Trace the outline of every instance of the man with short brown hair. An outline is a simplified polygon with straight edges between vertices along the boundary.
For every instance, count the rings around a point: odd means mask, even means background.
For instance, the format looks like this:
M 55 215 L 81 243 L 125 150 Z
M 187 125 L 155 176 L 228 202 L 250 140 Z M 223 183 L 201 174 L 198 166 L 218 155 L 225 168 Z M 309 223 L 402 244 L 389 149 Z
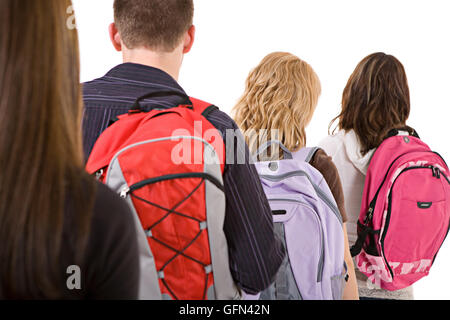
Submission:
M 165 52 L 172 52 L 179 44 L 182 37 L 193 25 L 194 8 L 193 1 L 187 0 L 172 1 L 172 0 L 149 1 L 145 0 L 116 0 L 114 3 L 114 16 L 116 29 L 121 31 L 120 34 L 123 42 L 128 49 L 143 47 L 156 51 Z
M 95 142 L 108 125 L 111 119 L 129 111 L 130 107 L 137 98 L 147 94 L 154 93 L 153 97 L 142 102 L 146 110 L 172 108 L 184 103 L 187 95 L 177 82 L 184 55 L 191 50 L 195 36 L 195 28 L 192 22 L 194 9 L 192 0 L 114 0 L 115 22 L 110 25 L 109 32 L 112 43 L 116 50 L 122 52 L 124 63 L 114 68 L 103 77 L 84 84 L 85 114 L 83 124 L 85 155 L 89 156 Z M 254 165 L 249 162 L 249 150 L 244 141 L 239 141 L 232 146 L 227 146 L 226 152 L 232 159 L 225 164 L 224 181 L 226 200 L 226 210 L 224 228 L 229 250 L 230 270 L 235 281 L 246 293 L 255 294 L 265 289 L 272 283 L 285 255 L 284 247 L 274 233 L 272 213 Z M 209 113 L 206 117 L 218 130 L 226 143 L 227 131 L 235 132 L 238 128 L 234 121 L 226 114 L 217 109 Z M 238 164 L 237 157 L 246 154 L 245 164 Z M 234 139 L 243 139 L 242 135 L 237 135 Z

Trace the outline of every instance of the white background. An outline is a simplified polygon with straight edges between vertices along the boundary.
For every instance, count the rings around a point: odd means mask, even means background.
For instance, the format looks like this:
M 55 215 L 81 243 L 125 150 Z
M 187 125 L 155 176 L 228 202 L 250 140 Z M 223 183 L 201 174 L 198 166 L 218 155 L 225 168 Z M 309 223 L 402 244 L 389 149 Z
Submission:
M 412 0 L 228 0 L 195 0 L 196 7 L 195 20 L 197 36 L 193 50 L 186 56 L 179 81 L 189 95 L 217 104 L 223 110 L 229 113 L 243 91 L 245 80 L 250 70 L 257 65 L 264 56 L 273 51 L 289 51 L 310 63 L 320 77 L 323 88 L 323 93 L 313 120 L 308 129 L 308 145 L 315 145 L 327 135 L 329 122 L 339 113 L 342 92 L 349 77 L 359 61 L 370 53 L 381 51 L 394 55 L 404 64 L 409 80 L 412 104 L 412 110 L 409 124 L 417 130 L 424 141 L 450 161 L 449 125 L 450 111 L 449 99 L 450 49 L 450 0 L 416 1 Z M 110 44 L 107 29 L 109 23 L 113 21 L 112 0 L 74 0 L 80 36 L 82 81 L 92 80 L 105 74 L 108 70 L 121 62 L 121 55 L 115 52 Z M 450 240 L 446 241 L 429 275 L 415 285 L 415 299 L 450 299 Z

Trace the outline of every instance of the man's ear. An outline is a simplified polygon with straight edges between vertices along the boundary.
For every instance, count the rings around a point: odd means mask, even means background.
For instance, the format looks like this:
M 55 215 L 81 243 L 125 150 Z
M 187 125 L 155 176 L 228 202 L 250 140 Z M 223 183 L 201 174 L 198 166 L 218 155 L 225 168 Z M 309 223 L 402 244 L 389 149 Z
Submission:
M 192 25 L 187 32 L 185 36 L 183 51 L 184 55 L 185 54 L 189 53 L 192 48 L 193 45 L 195 40 L 195 34 L 196 30 L 194 25 Z
M 116 27 L 115 23 L 111 23 L 109 26 L 109 33 L 110 39 L 115 49 L 120 52 L 121 50 L 122 52 L 122 44 L 121 37 Z

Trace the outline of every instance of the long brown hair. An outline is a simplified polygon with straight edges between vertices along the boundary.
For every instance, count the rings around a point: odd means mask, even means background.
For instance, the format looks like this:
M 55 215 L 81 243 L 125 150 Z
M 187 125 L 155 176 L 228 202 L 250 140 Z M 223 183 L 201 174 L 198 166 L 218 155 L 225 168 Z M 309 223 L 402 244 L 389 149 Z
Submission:
M 1 0 L 0 5 L 0 224 L 0 298 L 59 298 L 64 276 L 60 261 L 64 226 L 67 221 L 66 213 L 68 202 L 75 210 L 71 228 L 74 238 L 74 264 L 81 262 L 89 231 L 94 183 L 84 177 L 80 127 L 81 115 L 81 101 L 79 79 L 79 60 L 77 32 L 67 27 L 67 10 L 71 5 L 71 0 Z
M 349 79 L 343 93 L 341 114 L 331 122 L 330 127 L 335 120 L 339 120 L 338 128 L 347 131 L 354 130 L 360 142 L 363 155 L 380 145 L 390 130 L 404 128 L 410 131 L 414 131 L 405 125 L 410 113 L 410 96 L 407 78 L 404 67 L 394 56 L 383 53 L 374 53 L 363 59 L 358 65 Z

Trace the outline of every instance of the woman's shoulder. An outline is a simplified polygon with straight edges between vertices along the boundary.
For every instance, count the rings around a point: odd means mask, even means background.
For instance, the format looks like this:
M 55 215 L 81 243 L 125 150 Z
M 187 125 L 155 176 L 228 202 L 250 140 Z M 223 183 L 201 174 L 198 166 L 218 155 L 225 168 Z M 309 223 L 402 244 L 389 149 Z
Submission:
M 83 288 L 80 292 L 76 290 L 64 293 L 68 298 L 81 299 L 87 297 L 94 299 L 137 299 L 139 276 L 139 250 L 137 240 L 137 228 L 135 218 L 127 203 L 114 192 L 105 185 L 95 180 L 83 172 L 79 172 L 80 181 L 73 183 L 78 187 L 82 187 L 83 192 L 82 197 L 77 197 L 73 194 L 74 188 L 69 188 L 66 218 L 64 224 L 64 236 L 65 240 L 63 252 L 63 268 L 74 264 L 77 248 L 73 245 L 80 240 L 76 217 L 83 213 L 89 215 L 90 226 L 83 226 L 82 232 L 87 234 L 82 260 L 77 263 L 82 271 Z M 89 210 L 79 212 L 76 201 L 82 201 L 89 198 Z
M 322 139 L 318 145 L 318 147 L 319 147 L 325 151 L 328 155 L 332 157 L 336 154 L 343 148 L 344 144 L 344 139 L 345 133 L 344 131 L 340 131 L 335 134 L 327 136 L 326 138 Z
M 107 299 L 137 299 L 139 278 L 139 247 L 138 249 L 136 222 L 133 213 L 126 202 L 106 186 L 96 181 L 96 192 L 87 257 L 87 263 L 89 263 L 90 271 L 88 275 L 89 282 L 94 291 L 90 293 L 94 298 Z
M 322 148 L 318 148 L 317 152 L 314 155 L 311 161 L 311 165 L 315 168 L 325 177 L 334 176 L 338 175 L 338 171 L 333 161 L 331 156 L 329 156 L 327 152 Z
M 341 181 L 338 170 L 331 157 L 322 149 L 318 149 L 311 161 L 311 165 L 321 173 L 325 181 L 329 187 L 335 199 L 345 223 L 347 220 L 347 215 L 345 209 L 343 193 Z
M 107 186 L 101 183 L 96 181 L 95 186 L 96 191 L 95 196 L 93 212 L 93 227 L 104 227 L 105 225 L 109 225 L 111 229 L 118 228 L 122 230 L 122 232 L 126 231 L 133 232 L 134 222 L 134 218 L 130 209 L 127 203 Z
M 106 221 L 108 226 L 119 226 L 125 223 L 125 226 L 134 221 L 128 204 L 107 186 L 99 182 L 83 171 L 77 171 L 78 176 L 78 180 L 68 184 L 67 189 L 67 216 L 71 222 L 74 216 L 78 215 L 77 210 L 81 209 L 77 202 L 82 202 L 84 210 L 88 209 L 91 222 L 91 228 L 102 228 Z
M 104 184 L 97 181 L 95 181 L 96 195 L 95 199 L 96 203 L 96 204 L 100 204 L 104 206 L 109 208 L 112 207 L 117 209 L 121 209 L 128 210 L 128 207 L 124 201 L 119 195 L 112 191 L 109 187 Z

